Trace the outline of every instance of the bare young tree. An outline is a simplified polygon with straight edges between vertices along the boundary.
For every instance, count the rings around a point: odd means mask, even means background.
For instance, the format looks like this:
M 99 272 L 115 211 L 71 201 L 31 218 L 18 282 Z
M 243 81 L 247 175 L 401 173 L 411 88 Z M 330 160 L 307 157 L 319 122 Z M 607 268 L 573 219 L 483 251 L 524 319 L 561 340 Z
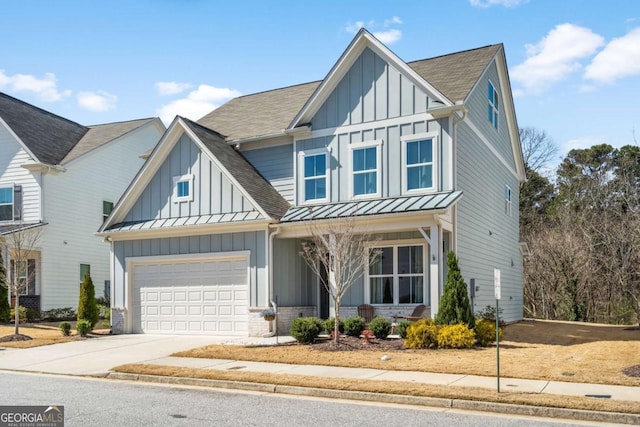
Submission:
M 337 344 L 339 335 L 339 325 L 341 301 L 348 289 L 363 276 L 366 268 L 377 259 L 377 252 L 370 249 L 369 245 L 373 240 L 371 234 L 364 232 L 356 232 L 355 217 L 345 217 L 321 224 L 312 223 L 308 224 L 310 238 L 302 244 L 300 254 L 315 275 L 322 277 L 326 272 L 328 280 L 323 283 L 334 304 L 335 311 L 334 340 Z
M 528 169 L 539 173 L 543 172 L 541 170 L 557 157 L 558 153 L 558 147 L 552 139 L 548 137 L 545 131 L 530 127 L 519 128 L 519 132 L 521 143 L 524 163 Z
M 32 227 L 27 227 L 23 224 L 15 225 L 15 231 L 5 235 L 2 244 L 6 247 L 13 266 L 12 270 L 9 275 L 8 286 L 11 295 L 15 297 L 14 303 L 15 311 L 15 326 L 14 335 L 19 336 L 19 300 L 20 296 L 27 288 L 30 281 L 35 272 L 28 269 L 28 260 L 33 259 L 39 245 L 42 232 L 42 228 L 38 226 Z

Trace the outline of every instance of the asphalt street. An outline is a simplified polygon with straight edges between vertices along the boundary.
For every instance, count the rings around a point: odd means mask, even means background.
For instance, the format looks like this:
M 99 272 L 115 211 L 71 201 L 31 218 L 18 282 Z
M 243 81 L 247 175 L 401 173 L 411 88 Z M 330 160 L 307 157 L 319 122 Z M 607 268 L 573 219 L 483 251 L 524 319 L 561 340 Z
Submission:
M 344 401 L 268 395 L 248 392 L 231 392 L 192 387 L 143 384 L 100 379 L 80 378 L 40 374 L 13 373 L 3 372 L 0 376 L 0 405 L 62 405 L 65 409 L 65 426 L 153 426 L 166 425 L 189 426 L 333 426 L 456 426 L 535 427 L 575 425 L 579 426 L 604 424 L 497 415 L 395 405 L 358 403 Z

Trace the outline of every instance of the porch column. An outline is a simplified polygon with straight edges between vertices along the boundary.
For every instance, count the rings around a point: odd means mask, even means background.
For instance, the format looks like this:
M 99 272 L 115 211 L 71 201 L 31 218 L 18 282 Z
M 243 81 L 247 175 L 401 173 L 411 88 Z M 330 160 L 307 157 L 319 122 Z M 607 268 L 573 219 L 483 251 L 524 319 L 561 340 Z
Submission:
M 442 262 L 440 252 L 442 241 L 441 228 L 435 223 L 430 226 L 429 264 L 430 290 L 430 309 L 431 317 L 434 318 L 438 312 L 441 286 L 441 264 Z

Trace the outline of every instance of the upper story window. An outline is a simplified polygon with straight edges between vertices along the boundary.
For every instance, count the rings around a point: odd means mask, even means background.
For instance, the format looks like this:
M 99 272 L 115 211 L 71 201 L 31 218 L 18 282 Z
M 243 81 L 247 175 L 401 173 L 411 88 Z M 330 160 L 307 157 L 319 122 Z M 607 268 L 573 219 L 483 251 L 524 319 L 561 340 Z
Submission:
M 504 192 L 505 206 L 505 214 L 509 216 L 511 216 L 512 207 L 511 194 L 511 190 L 509 186 L 505 186 Z
M 436 137 L 431 135 L 413 135 L 403 139 L 403 170 L 404 192 L 428 190 L 433 190 L 437 187 L 436 182 L 437 173 L 436 156 Z
M 114 206 L 113 202 L 105 201 L 103 201 L 103 222 L 106 221 L 106 220 L 112 211 Z
M 7 187 L 0 187 L 0 221 L 12 221 L 14 217 L 14 186 L 9 186 Z
M 367 197 L 380 196 L 381 193 L 380 152 L 381 141 L 369 142 L 371 143 L 355 144 L 351 146 L 352 197 Z
M 300 153 L 304 159 L 302 163 L 303 169 L 302 173 L 303 179 L 303 197 L 305 202 L 320 201 L 328 201 L 329 173 L 328 167 L 329 163 L 328 152 L 324 149 Z
M 495 129 L 498 129 L 499 105 L 499 96 L 493 84 L 489 80 L 488 87 L 488 119 L 489 121 Z
M 173 177 L 174 185 L 174 202 L 193 201 L 193 175 L 184 175 L 184 176 Z

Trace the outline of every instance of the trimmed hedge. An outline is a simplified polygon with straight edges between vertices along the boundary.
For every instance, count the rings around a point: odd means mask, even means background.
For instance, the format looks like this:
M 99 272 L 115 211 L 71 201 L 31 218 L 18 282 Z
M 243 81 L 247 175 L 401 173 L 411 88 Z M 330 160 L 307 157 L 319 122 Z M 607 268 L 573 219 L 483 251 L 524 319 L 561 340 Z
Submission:
M 404 343 L 405 347 L 415 349 L 420 349 L 437 348 L 438 344 L 438 327 L 432 319 L 422 319 L 410 325 L 407 329 L 407 335 Z
M 355 316 L 346 319 L 344 326 L 346 335 L 352 336 L 359 337 L 365 328 L 365 322 L 363 318 L 359 316 Z
M 391 328 L 391 324 L 387 318 L 381 316 L 377 316 L 369 323 L 369 328 L 373 333 L 376 338 L 381 339 L 385 339 L 389 335 Z
M 312 344 L 319 335 L 322 328 L 322 323 L 319 319 L 312 317 L 297 317 L 292 323 L 290 329 L 290 335 L 295 339 L 302 344 Z
M 475 336 L 474 331 L 470 329 L 464 323 L 459 323 L 454 325 L 446 325 L 442 326 L 438 329 L 437 338 L 438 348 L 467 349 L 472 348 L 475 342 Z

